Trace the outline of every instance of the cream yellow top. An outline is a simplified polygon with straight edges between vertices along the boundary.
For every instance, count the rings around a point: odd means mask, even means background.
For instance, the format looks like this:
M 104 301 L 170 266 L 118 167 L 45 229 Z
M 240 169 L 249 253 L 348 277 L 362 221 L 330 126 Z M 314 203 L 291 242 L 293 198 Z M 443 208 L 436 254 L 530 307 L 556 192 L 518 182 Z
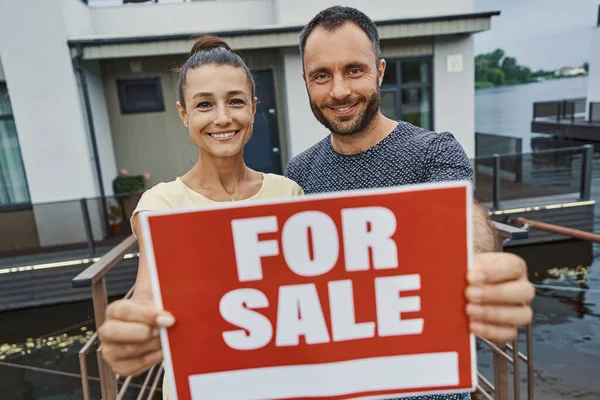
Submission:
M 131 218 L 132 230 L 134 227 L 134 221 L 133 217 L 140 211 L 160 211 L 179 208 L 208 207 L 218 203 L 187 187 L 179 177 L 173 181 L 165 183 L 160 183 L 150 189 L 143 194 Z M 246 201 L 284 197 L 299 196 L 304 194 L 303 189 L 293 181 L 283 176 L 274 174 L 263 174 L 263 182 L 259 191 L 254 195 L 249 198 L 239 201 Z M 163 379 L 163 400 L 169 400 L 169 386 L 166 376 Z
M 174 181 L 158 184 L 147 191 L 141 196 L 136 208 L 132 214 L 131 221 L 133 230 L 133 218 L 139 211 L 160 211 L 181 208 L 189 208 L 201 206 L 208 207 L 219 202 L 214 201 L 193 190 L 186 186 L 180 178 L 176 178 Z M 263 174 L 263 182 L 261 187 L 257 193 L 249 198 L 239 201 L 246 201 L 284 197 L 299 196 L 304 194 L 303 189 L 293 181 L 283 176 L 274 174 Z

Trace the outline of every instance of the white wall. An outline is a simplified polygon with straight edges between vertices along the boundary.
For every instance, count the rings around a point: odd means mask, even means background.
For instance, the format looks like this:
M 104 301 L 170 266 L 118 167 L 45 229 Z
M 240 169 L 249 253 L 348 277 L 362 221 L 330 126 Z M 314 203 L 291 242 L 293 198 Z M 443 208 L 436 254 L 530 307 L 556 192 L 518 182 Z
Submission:
M 588 80 L 588 87 L 587 102 L 600 102 L 600 26 L 593 29 L 592 35 L 589 65 L 590 63 L 590 70 Z
M 0 81 L 4 81 L 5 79 L 4 71 L 2 67 L 2 63 L 0 58 Z
M 170 4 L 140 3 L 113 6 L 109 1 L 105 1 L 106 7 L 90 7 L 89 11 L 96 36 L 137 36 L 231 30 L 273 25 L 281 25 L 285 26 L 305 24 L 321 10 L 340 3 L 336 0 L 220 0 L 218 1 L 207 1 L 177 2 Z M 367 2 L 363 0 L 345 0 L 344 4 L 361 10 L 374 20 L 383 20 L 468 13 L 473 11 L 473 0 L 372 0 Z M 70 36 L 82 36 L 88 33 L 77 33 L 73 27 Z M 67 2 L 76 0 L 61 0 Z
M 32 202 L 37 203 L 96 196 L 97 192 L 83 116 L 76 81 L 66 40 L 66 34 L 60 2 L 43 0 L 16 1 L 12 0 L 0 0 L 0 53 L 10 95 Z
M 64 25 L 68 36 L 88 36 L 94 34 L 94 29 L 92 24 L 90 8 L 78 0 L 60 0 L 62 11 Z M 52 1 L 57 2 L 57 0 Z
M 473 8 L 473 0 L 368 0 L 346 0 L 342 2 L 335 0 L 275 0 L 279 3 L 276 8 L 277 16 L 277 23 L 283 25 L 297 25 L 307 23 L 321 10 L 341 3 L 346 6 L 354 7 L 365 13 L 373 20 L 383 20 L 407 18 L 428 16 L 458 14 L 472 12 Z
M 128 4 L 124 6 L 94 8 L 90 8 L 93 26 L 97 35 L 107 35 L 112 37 L 157 35 L 181 33 L 189 34 L 200 32 L 234 30 L 274 24 L 274 11 L 273 0 L 236 0 L 234 1 L 198 1 L 189 3 L 157 4 L 150 3 Z
M 286 49 L 283 55 L 285 84 L 288 127 L 288 142 L 290 158 L 295 156 L 308 148 L 324 137 L 329 133 L 327 129 L 316 120 L 310 108 L 308 96 L 304 82 L 302 78 L 302 65 L 299 50 L 293 49 Z
M 471 158 L 475 156 L 474 142 L 475 120 L 474 91 L 474 48 L 472 36 L 462 37 L 436 37 L 434 41 L 434 129 L 438 132 L 447 131 L 452 133 L 464 148 L 467 154 Z M 462 70 L 458 72 L 448 72 L 448 56 L 462 56 Z

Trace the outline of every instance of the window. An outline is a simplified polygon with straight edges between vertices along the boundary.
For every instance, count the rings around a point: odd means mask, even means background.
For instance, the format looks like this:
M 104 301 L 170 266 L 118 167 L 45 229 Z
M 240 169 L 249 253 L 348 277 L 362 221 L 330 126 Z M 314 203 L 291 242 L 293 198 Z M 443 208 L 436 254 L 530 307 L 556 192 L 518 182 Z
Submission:
M 158 76 L 154 78 L 132 79 L 127 79 L 117 80 L 117 84 L 120 107 L 122 114 L 146 113 L 155 112 L 163 112 L 165 110 L 160 79 Z
M 388 61 L 381 89 L 381 110 L 384 115 L 395 120 L 402 120 L 429 130 L 433 128 L 431 75 L 432 77 L 431 58 L 425 59 L 405 59 Z
M 0 206 L 20 204 L 28 204 L 30 200 L 22 158 L 11 106 L 6 84 L 0 81 Z

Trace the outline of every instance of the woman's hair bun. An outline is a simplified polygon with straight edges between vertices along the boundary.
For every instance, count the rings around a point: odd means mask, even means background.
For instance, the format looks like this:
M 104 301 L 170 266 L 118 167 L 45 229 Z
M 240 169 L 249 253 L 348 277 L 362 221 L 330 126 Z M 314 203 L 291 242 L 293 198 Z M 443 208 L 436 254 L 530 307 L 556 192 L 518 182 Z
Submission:
M 212 35 L 202 35 L 197 37 L 196 41 L 193 46 L 190 52 L 190 56 L 198 52 L 202 51 L 206 51 L 217 48 L 223 48 L 231 52 L 231 49 L 227 43 L 219 37 Z

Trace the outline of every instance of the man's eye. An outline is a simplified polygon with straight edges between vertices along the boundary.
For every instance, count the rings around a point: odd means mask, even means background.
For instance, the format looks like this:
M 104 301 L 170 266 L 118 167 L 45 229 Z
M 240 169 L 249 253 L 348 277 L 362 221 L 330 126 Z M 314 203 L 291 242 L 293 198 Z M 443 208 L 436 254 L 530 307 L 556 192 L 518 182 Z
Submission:
M 353 68 L 350 72 L 350 74 L 351 74 L 355 75 L 360 73 L 361 71 L 360 69 L 356 68 L 354 70 Z

